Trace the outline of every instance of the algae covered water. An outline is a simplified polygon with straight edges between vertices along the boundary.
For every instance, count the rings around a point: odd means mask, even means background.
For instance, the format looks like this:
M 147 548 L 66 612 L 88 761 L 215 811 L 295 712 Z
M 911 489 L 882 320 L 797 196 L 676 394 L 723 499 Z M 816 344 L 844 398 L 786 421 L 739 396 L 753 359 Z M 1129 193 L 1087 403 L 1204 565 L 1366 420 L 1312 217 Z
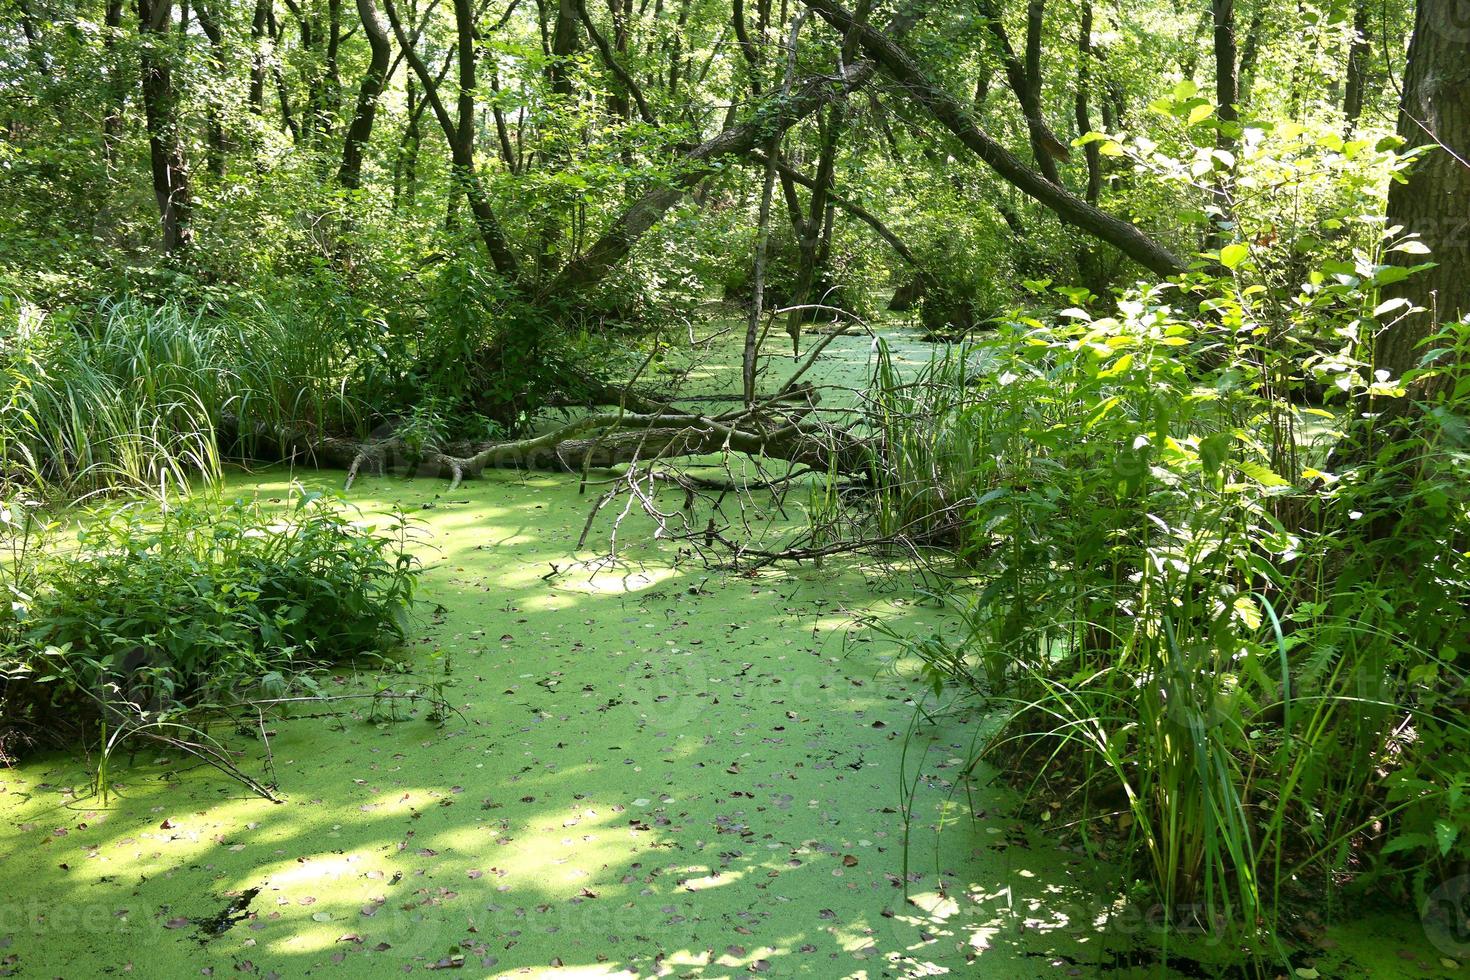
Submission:
M 1015 797 L 981 769 L 962 776 L 984 718 L 915 712 L 925 688 L 891 642 L 860 625 L 870 615 L 901 633 L 949 629 L 943 613 L 918 600 L 911 583 L 847 563 L 749 574 L 711 570 L 658 540 L 638 513 L 624 521 L 617 561 L 605 560 L 605 522 L 582 553 L 574 549 L 590 504 L 574 477 L 491 472 L 452 490 L 440 479 L 363 478 L 347 498 L 371 522 L 400 509 L 418 518 L 424 601 L 399 677 L 342 671 L 322 679 L 328 691 L 369 695 L 380 686 L 433 692 L 450 710 L 361 698 L 320 713 L 306 708 L 264 723 L 282 803 L 272 805 L 189 759 L 145 749 L 115 772 L 116 796 L 103 807 L 81 751 L 35 757 L 0 776 L 0 974 L 35 976 L 376 976 L 443 968 L 475 976 L 951 976 L 1214 975 L 1206 964 L 1229 957 L 1206 934 L 1183 937 L 1189 956 L 1160 966 L 1158 923 L 1117 900 L 1105 871 L 1017 813 Z M 1412 916 L 1392 916 L 1331 934 L 1331 948 L 1301 961 L 1301 977 L 1454 975 Z M 293 479 L 333 489 L 341 476 L 277 471 L 232 478 L 226 492 L 285 498 Z M 266 765 L 261 732 L 220 732 L 252 772 Z M 834 363 L 860 362 L 863 338 L 834 348 Z

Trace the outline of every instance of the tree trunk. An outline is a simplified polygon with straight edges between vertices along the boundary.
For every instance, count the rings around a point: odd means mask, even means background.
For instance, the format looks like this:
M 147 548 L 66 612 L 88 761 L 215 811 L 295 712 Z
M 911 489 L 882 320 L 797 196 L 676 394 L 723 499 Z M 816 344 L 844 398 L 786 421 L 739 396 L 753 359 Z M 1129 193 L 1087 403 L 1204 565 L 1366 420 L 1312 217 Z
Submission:
M 407 35 L 392 0 L 385 0 L 385 8 L 397 42 L 424 89 L 424 97 L 439 124 L 449 146 L 453 174 L 466 198 L 477 229 L 497 272 L 512 285 L 520 281 L 519 262 L 500 224 L 475 167 L 474 152 L 475 78 L 475 15 L 469 0 L 454 0 L 459 68 L 458 122 L 451 118 L 440 97 L 439 81 L 432 76 Z
M 557 95 L 569 99 L 573 94 L 571 73 L 572 61 L 580 46 L 578 7 L 576 0 L 558 0 L 555 20 L 551 37 L 551 49 L 552 59 L 549 63 L 548 73 L 552 91 Z
M 1217 122 L 1216 147 L 1233 155 L 1237 146 L 1238 108 L 1237 44 L 1235 30 L 1234 0 L 1212 0 L 1213 43 L 1215 66 L 1215 94 Z M 1233 190 L 1228 171 L 1218 172 L 1212 188 L 1215 201 L 1208 247 L 1218 250 L 1230 241 L 1234 224 L 1233 205 Z
M 1350 136 L 1356 128 L 1363 109 L 1367 72 L 1370 64 L 1371 48 L 1368 36 L 1369 13 L 1368 0 L 1358 0 L 1354 9 L 1353 32 L 1347 59 L 1344 88 L 1344 114 L 1346 131 Z
M 52 70 L 45 51 L 45 44 L 28 0 L 17 0 L 17 7 L 28 56 L 35 70 L 43 79 L 50 80 L 52 76 Z
M 1260 40 L 1263 24 L 1263 11 L 1258 8 L 1253 15 L 1248 26 L 1244 43 L 1241 47 L 1237 77 L 1238 97 L 1241 105 L 1249 103 L 1251 90 L 1259 54 Z
M 1387 225 L 1401 226 L 1429 248 L 1434 265 L 1385 290 L 1387 295 L 1404 298 L 1427 312 L 1403 318 L 1377 338 L 1375 366 L 1397 377 L 1418 364 L 1421 355 L 1420 344 L 1437 330 L 1438 326 L 1470 314 L 1470 34 L 1461 18 L 1463 7 L 1457 0 L 1419 0 L 1404 76 L 1398 132 L 1410 149 L 1433 146 L 1414 166 L 1405 183 L 1393 183 L 1388 194 Z M 1387 261 L 1405 266 L 1418 264 L 1423 256 L 1395 250 Z
M 1085 135 L 1093 130 L 1089 106 L 1089 90 L 1091 79 L 1093 10 L 1091 0 L 1081 0 L 1081 4 L 1077 52 L 1078 56 L 1078 72 L 1075 102 L 1075 112 L 1079 135 Z M 1102 171 L 1101 148 L 1096 141 L 1087 143 L 1084 149 L 1087 172 L 1087 183 L 1084 198 L 1089 204 L 1096 204 L 1100 197 L 1102 182 Z
M 253 13 L 251 33 L 252 51 L 248 103 L 251 113 L 257 117 L 264 117 L 264 98 L 267 69 L 266 65 L 265 44 L 272 0 L 256 0 Z
M 569 263 L 543 292 L 548 295 L 565 295 L 598 281 L 626 256 L 634 243 L 693 187 L 716 170 L 715 163 L 722 158 L 748 155 L 767 140 L 776 118 L 759 111 L 754 119 L 728 128 L 683 155 L 686 166 L 670 184 L 652 189 L 628 206 L 590 247 Z M 875 71 L 871 61 L 848 66 L 839 77 L 821 76 L 808 79 L 784 101 L 784 111 L 778 114 L 782 131 L 824 105 L 869 81 Z
M 206 122 L 206 170 L 215 181 L 222 180 L 225 173 L 228 145 L 218 95 L 207 93 Z M 209 42 L 211 66 L 214 72 L 213 88 L 221 91 L 228 82 L 228 68 L 225 49 L 225 41 L 222 23 L 214 17 L 206 4 L 201 0 L 195 4 L 196 17 Z
M 103 122 L 103 144 L 104 156 L 109 165 L 114 162 L 124 134 L 124 109 L 131 83 L 128 72 L 116 55 L 116 38 L 122 25 L 123 0 L 108 0 L 105 16 L 104 48 L 107 58 L 110 94 L 108 112 Z
M 190 188 L 188 168 L 178 118 L 177 94 L 172 79 L 169 47 L 173 43 L 169 36 L 172 7 L 171 0 L 137 0 L 141 48 L 140 59 L 143 101 L 149 140 L 152 180 L 160 218 L 164 252 L 173 254 L 186 252 L 192 241 Z
M 791 306 L 798 307 L 810 302 L 812 288 L 818 280 L 819 269 L 825 265 L 821 260 L 824 241 L 830 254 L 830 224 L 827 219 L 835 173 L 836 154 L 845 121 L 846 98 L 833 102 L 825 120 L 818 114 L 821 142 L 816 173 L 810 185 L 811 195 L 806 218 L 792 221 L 798 237 L 799 264 L 796 283 L 791 298 Z M 787 317 L 786 330 L 793 342 L 793 354 L 799 352 L 801 324 L 807 311 L 794 308 Z
M 370 139 L 380 96 L 387 81 L 391 47 L 387 33 L 372 0 L 356 0 L 357 9 L 370 49 L 370 60 L 361 82 L 352 120 L 346 133 L 337 181 L 344 189 L 355 190 L 361 186 L 361 171 L 365 151 Z
M 1042 31 L 1044 20 L 1044 0 L 1030 0 L 1027 9 L 1027 30 L 1024 60 L 1015 53 L 1002 19 L 1003 12 L 993 0 L 985 0 L 981 8 L 986 17 L 986 26 L 993 40 L 993 47 L 1003 66 L 1009 83 L 1021 107 L 1026 123 L 1034 162 L 1041 175 L 1051 182 L 1060 185 L 1061 181 L 1055 160 L 1069 158 L 1069 150 L 1055 135 L 1045 121 L 1042 105 L 1042 79 L 1041 75 Z

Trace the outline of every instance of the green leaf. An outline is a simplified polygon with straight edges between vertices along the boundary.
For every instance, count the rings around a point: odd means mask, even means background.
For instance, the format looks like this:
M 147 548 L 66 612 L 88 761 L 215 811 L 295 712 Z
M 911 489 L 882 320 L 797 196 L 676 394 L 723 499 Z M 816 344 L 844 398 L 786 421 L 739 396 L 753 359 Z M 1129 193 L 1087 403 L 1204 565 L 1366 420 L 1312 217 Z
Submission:
M 1442 857 L 1448 854 L 1458 838 L 1460 829 L 1458 826 L 1443 820 L 1437 820 L 1434 825 L 1436 841 L 1438 845 L 1440 856 Z
M 1234 439 L 1229 433 L 1216 433 L 1201 440 L 1199 446 L 1199 456 L 1206 472 L 1211 475 L 1217 474 L 1223 467 L 1226 461 Z
M 1249 247 L 1243 243 L 1232 243 L 1220 249 L 1220 261 L 1222 265 L 1231 270 L 1237 269 L 1249 255 Z
M 1236 615 L 1249 629 L 1254 630 L 1261 628 L 1263 620 L 1261 610 L 1250 596 L 1237 596 L 1233 603 L 1233 608 Z
M 1285 487 L 1290 485 L 1288 481 L 1268 467 L 1252 461 L 1242 461 L 1237 464 L 1237 468 L 1245 475 L 1261 485 L 1269 488 L 1276 487 Z

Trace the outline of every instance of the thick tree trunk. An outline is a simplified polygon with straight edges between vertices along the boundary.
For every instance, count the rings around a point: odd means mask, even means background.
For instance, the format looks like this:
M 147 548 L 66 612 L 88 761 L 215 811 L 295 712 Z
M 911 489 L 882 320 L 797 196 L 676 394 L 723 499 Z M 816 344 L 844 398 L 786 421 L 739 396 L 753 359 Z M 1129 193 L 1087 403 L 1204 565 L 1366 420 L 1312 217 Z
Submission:
M 272 0 L 256 0 L 253 13 L 251 33 L 252 49 L 248 103 L 251 113 L 257 117 L 264 117 L 264 100 L 267 69 L 266 64 L 265 41 L 268 36 L 268 26 Z
M 578 5 L 576 0 L 558 0 L 551 38 L 551 50 L 552 58 L 548 66 L 548 75 L 552 91 L 559 96 L 570 98 L 573 94 L 571 63 L 580 47 Z
M 1410 149 L 1433 146 L 1414 166 L 1405 183 L 1393 183 L 1388 194 L 1387 224 L 1401 226 L 1429 248 L 1434 265 L 1387 289 L 1389 296 L 1402 297 L 1428 312 L 1404 318 L 1377 338 L 1375 366 L 1397 377 L 1417 364 L 1423 352 L 1419 345 L 1442 324 L 1470 314 L 1470 33 L 1463 24 L 1463 5 L 1456 0 L 1419 0 L 1404 78 L 1398 132 Z M 1401 265 L 1417 265 L 1425 256 L 1398 251 L 1390 253 L 1389 261 Z
M 1404 183 L 1393 183 L 1388 194 L 1387 225 L 1400 227 L 1430 249 L 1435 267 L 1421 270 L 1384 290 L 1384 298 L 1402 298 L 1420 312 L 1395 311 L 1396 319 L 1374 339 L 1374 367 L 1397 379 L 1421 365 L 1425 342 L 1445 323 L 1470 315 L 1470 34 L 1457 19 L 1459 0 L 1419 0 L 1404 75 L 1398 132 L 1410 149 L 1429 148 L 1413 167 Z M 1380 472 L 1389 465 L 1381 455 L 1380 431 L 1394 432 L 1395 422 L 1414 422 L 1424 402 L 1439 393 L 1444 375 L 1413 383 L 1405 397 L 1367 399 L 1328 461 L 1329 471 L 1372 461 Z M 1426 256 L 1418 252 L 1392 251 L 1386 261 L 1405 267 L 1422 265 Z M 1379 536 L 1391 534 L 1395 521 L 1378 518 L 1369 532 Z M 1403 497 L 1385 503 L 1385 513 L 1402 504 Z M 1414 454 L 1400 453 L 1400 462 L 1411 462 Z
M 1216 137 L 1216 147 L 1230 154 L 1235 153 L 1237 142 L 1235 131 L 1239 118 L 1237 104 L 1239 99 L 1234 5 L 1236 0 L 1212 0 L 1212 18 L 1214 43 L 1216 116 L 1219 124 Z M 1209 247 L 1218 249 L 1228 243 L 1234 222 L 1233 209 L 1233 189 L 1228 171 L 1217 175 L 1213 187 L 1215 210 L 1212 217 Z

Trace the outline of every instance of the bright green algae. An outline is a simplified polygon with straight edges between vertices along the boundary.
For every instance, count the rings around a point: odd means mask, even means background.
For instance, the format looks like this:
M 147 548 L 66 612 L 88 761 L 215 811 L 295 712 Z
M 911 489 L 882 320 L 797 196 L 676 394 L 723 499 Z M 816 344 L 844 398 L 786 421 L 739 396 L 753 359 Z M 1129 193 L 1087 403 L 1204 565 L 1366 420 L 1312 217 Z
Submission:
M 935 912 L 932 923 L 904 899 L 899 767 L 912 710 L 879 642 L 845 642 L 854 611 L 883 611 L 896 625 L 933 626 L 933 616 L 897 595 L 881 596 L 856 572 L 737 577 L 656 562 L 658 551 L 634 543 L 622 565 L 597 572 L 568 559 L 587 505 L 569 480 L 494 475 L 450 493 L 441 481 L 365 481 L 351 496 L 369 515 L 399 503 L 424 518 L 425 602 L 445 607 L 413 642 L 410 657 L 432 678 L 440 654 L 453 657 L 447 695 L 458 712 L 441 728 L 420 717 L 389 723 L 303 719 L 275 722 L 272 746 L 285 804 L 252 798 L 216 774 L 143 753 L 109 808 L 86 796 L 88 772 L 74 755 L 38 758 L 1 777 L 7 832 L 0 872 L 26 921 L 5 922 L 12 953 L 28 975 L 85 975 L 113 969 L 176 977 L 249 966 L 290 976 L 339 964 L 356 977 L 465 955 L 464 969 L 487 976 L 521 968 L 720 976 L 749 969 L 818 975 L 882 974 L 896 955 L 961 967 L 989 945 L 996 968 L 1030 976 L 1033 941 L 974 929 L 1006 907 L 1070 884 L 1076 858 L 1032 847 L 993 802 L 973 829 L 965 825 L 965 794 L 951 792 L 968 736 L 961 728 L 910 744 L 910 770 L 926 752 L 910 853 L 912 898 Z M 259 888 L 246 920 L 201 944 L 201 927 L 246 889 Z M 280 496 L 287 484 L 268 480 L 235 486 Z M 955 823 L 936 848 L 931 827 L 943 812 Z M 247 765 L 259 766 L 259 744 L 244 741 Z M 643 523 L 632 517 L 624 531 L 632 542 Z
M 891 643 L 852 628 L 856 614 L 876 614 L 901 631 L 946 629 L 946 620 L 914 599 L 909 582 L 874 580 L 852 565 L 746 575 L 712 572 L 652 538 L 649 522 L 635 512 L 620 527 L 620 563 L 596 566 L 616 513 L 605 510 L 583 555 L 572 554 L 592 497 L 577 494 L 576 478 L 490 473 L 451 491 L 441 480 L 364 479 L 348 496 L 372 520 L 400 507 L 422 521 L 425 609 L 405 657 L 416 686 L 442 679 L 454 714 L 438 726 L 421 706 L 384 721 L 359 701 L 345 717 L 297 717 L 271 722 L 271 746 L 284 804 L 257 799 L 214 772 L 146 749 L 116 773 L 117 794 L 107 808 L 89 794 L 89 769 L 77 753 L 42 755 L 0 775 L 0 968 L 29 976 L 388 975 L 441 966 L 471 975 L 884 976 L 940 974 L 1009 977 L 1096 975 L 1118 949 L 1151 935 L 1147 923 L 1127 913 L 1096 929 L 1116 907 L 1089 863 L 1013 816 L 1013 797 L 982 771 L 961 783 L 979 719 L 950 718 L 908 736 L 919 686 Z M 1441 966 L 1407 917 L 1339 937 L 1360 967 L 1337 952 L 1316 965 L 1322 976 L 1420 976 Z M 284 497 L 288 473 L 232 479 L 228 492 Z M 261 743 L 233 736 L 243 766 L 261 771 Z M 360 692 L 369 680 L 340 672 L 327 687 Z M 911 838 L 906 849 L 901 787 L 913 788 Z M 305 482 L 333 488 L 340 475 L 319 474 Z M 1166 975 L 1154 965 L 1109 975 Z

